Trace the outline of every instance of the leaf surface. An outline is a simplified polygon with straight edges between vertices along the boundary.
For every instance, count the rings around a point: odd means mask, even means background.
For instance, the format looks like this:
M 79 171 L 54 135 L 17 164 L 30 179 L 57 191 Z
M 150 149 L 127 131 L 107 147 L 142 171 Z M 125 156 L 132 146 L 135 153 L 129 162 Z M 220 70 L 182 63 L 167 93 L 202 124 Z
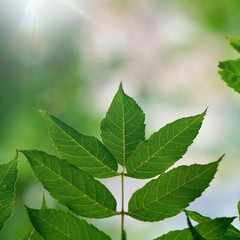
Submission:
M 81 134 L 54 116 L 50 114 L 45 111 L 40 111 L 45 118 L 48 126 L 50 136 L 59 152 L 62 158 L 66 160 L 87 172 L 93 176 L 99 178 L 103 178 L 112 177 L 117 175 L 117 162 L 107 149 L 97 138 L 90 136 L 86 136 Z
M 129 210 L 128 214 L 132 217 L 142 221 L 159 221 L 177 214 L 186 207 L 194 200 L 201 195 L 204 190 L 208 187 L 216 172 L 220 159 L 218 161 L 204 165 L 195 164 L 190 166 L 181 166 L 171 170 L 168 172 L 161 175 L 156 179 L 152 180 L 143 187 L 135 192 L 130 199 L 128 206 Z
M 231 224 L 230 224 L 224 236 L 224 240 L 240 240 L 240 231 Z M 211 218 L 204 216 L 194 211 L 185 210 L 190 218 L 195 221 L 199 223 L 201 223 L 207 220 L 210 220 Z
M 219 63 L 219 69 L 220 67 L 219 74 L 220 74 L 222 79 L 225 81 L 228 86 L 232 88 L 236 91 L 240 93 L 240 59 L 236 59 L 238 60 L 230 60 L 224 61 Z
M 6 164 L 2 164 L 0 167 L 0 229 L 1 231 L 4 226 L 4 225 L 11 215 L 13 210 L 15 199 L 15 186 L 17 178 L 17 163 L 18 165 L 17 158 L 17 154 L 14 160 L 13 160 Z
M 75 213 L 85 217 L 98 218 L 110 217 L 116 214 L 116 200 L 107 188 L 103 184 L 96 180 L 89 174 L 64 160 L 48 154 L 44 152 L 35 150 L 29 151 L 24 150 L 23 153 L 26 156 L 30 163 L 35 175 L 45 188 L 49 191 L 51 195 Z
M 228 40 L 230 45 L 236 50 L 240 53 L 240 38 L 237 38 L 227 37 L 227 41 Z
M 110 240 L 110 237 L 105 234 L 92 225 L 88 224 L 85 220 L 77 218 L 71 214 L 61 211 L 50 209 L 37 210 L 33 209 L 27 208 L 29 217 L 35 229 L 47 240 L 54 240 L 52 239 L 61 240 Z
M 32 227 L 32 228 L 29 232 L 24 238 L 23 240 L 44 240 L 42 236 Z M 47 209 L 48 207 L 46 203 L 45 195 L 43 193 L 42 205 L 42 209 Z
M 128 176 L 136 178 L 151 178 L 156 176 L 162 173 L 166 170 L 171 166 L 185 154 L 188 148 L 192 143 L 194 139 L 197 135 L 202 123 L 205 113 L 204 111 L 203 113 L 195 116 L 179 119 L 165 126 L 151 136 L 149 140 L 144 141 L 139 144 L 137 148 L 129 158 L 126 165 L 127 173 Z
M 118 90 L 107 112 L 106 116 L 103 120 L 101 124 L 101 135 L 103 142 L 108 148 L 117 160 L 118 163 L 124 166 L 127 158 L 136 148 L 139 142 L 145 139 L 145 126 L 144 122 L 145 120 L 145 116 L 142 110 L 137 104 L 135 100 L 125 94 L 122 87 L 121 83 Z
M 207 220 L 202 223 L 198 224 L 195 228 L 202 237 L 206 240 L 222 240 L 224 239 L 224 235 L 229 225 L 233 220 L 233 218 L 217 218 L 213 220 Z M 193 240 L 193 238 L 190 230 L 189 231 L 189 228 L 181 230 L 173 231 L 172 231 L 160 237 L 155 239 L 156 240 Z

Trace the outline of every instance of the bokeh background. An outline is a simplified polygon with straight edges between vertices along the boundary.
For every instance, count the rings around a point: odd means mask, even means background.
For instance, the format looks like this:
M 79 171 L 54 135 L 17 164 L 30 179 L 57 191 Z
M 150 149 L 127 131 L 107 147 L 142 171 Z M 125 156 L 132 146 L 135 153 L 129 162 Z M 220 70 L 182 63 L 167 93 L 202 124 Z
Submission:
M 156 131 L 167 123 L 181 117 L 199 114 L 208 107 L 208 112 L 199 135 L 185 156 L 178 164 L 205 163 L 217 160 L 224 152 L 226 154 L 210 187 L 188 208 L 212 217 L 237 215 L 236 203 L 240 198 L 239 180 L 240 152 L 240 96 L 232 90 L 226 87 L 217 74 L 217 65 L 220 60 L 240 57 L 228 45 L 224 35 L 240 36 L 240 0 L 170 0 L 166 1 L 162 0 L 101 0 L 0 0 L 0 163 L 8 162 L 14 157 L 16 148 L 23 149 L 41 149 L 53 154 L 56 153 L 48 137 L 47 128 L 37 109 L 44 109 L 52 113 L 84 134 L 100 136 L 99 125 L 121 81 L 127 94 L 135 98 L 146 114 L 147 136 Z M 0 235 L 0 240 L 13 240 L 22 239 L 31 227 L 24 206 L 40 208 L 43 190 L 34 177 L 26 159 L 20 156 L 16 203 L 12 218 L 7 223 Z M 129 239 L 153 239 L 171 230 L 186 227 L 185 215 L 181 214 L 173 218 L 156 223 L 143 223 L 126 217 L 126 228 Z M 114 239 L 119 239 L 120 220 L 117 216 L 111 219 L 97 220 L 89 220 L 99 228 L 105 231 Z M 133 192 L 146 182 L 126 179 L 126 203 Z M 120 198 L 120 180 L 114 179 L 113 181 L 103 180 L 119 201 Z M 46 192 L 49 206 L 59 207 Z M 235 220 L 234 225 L 240 224 Z

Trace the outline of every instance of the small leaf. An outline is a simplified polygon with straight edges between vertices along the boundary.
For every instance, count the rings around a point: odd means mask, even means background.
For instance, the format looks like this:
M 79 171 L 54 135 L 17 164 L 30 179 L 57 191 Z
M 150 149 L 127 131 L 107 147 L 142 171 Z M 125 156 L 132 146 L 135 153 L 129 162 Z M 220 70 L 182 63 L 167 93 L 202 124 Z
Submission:
M 224 235 L 230 223 L 232 222 L 234 218 L 217 218 L 213 220 L 207 220 L 202 223 L 198 224 L 195 228 L 202 237 L 206 240 L 222 240 L 224 239 Z M 160 237 L 155 239 L 156 240 L 193 240 L 193 238 L 190 230 L 188 228 L 182 230 L 172 231 Z
M 187 221 L 189 228 L 189 229 L 191 233 L 193 238 L 192 240 L 207 240 L 203 238 L 198 232 L 192 224 L 187 213 L 188 212 L 184 212 L 186 213 Z
M 194 139 L 197 135 L 202 123 L 204 117 L 206 112 L 195 116 L 179 119 L 165 126 L 151 136 L 149 140 L 144 141 L 139 144 L 137 148 L 129 158 L 126 165 L 127 172 L 127 176 L 138 178 L 151 178 L 156 176 L 162 173 L 166 170 L 171 166 L 185 154 L 188 148 L 192 143 Z
M 240 93 L 240 59 L 236 59 L 238 60 L 230 60 L 222 62 L 219 63 L 219 68 L 222 70 L 219 70 L 219 74 L 220 74 L 222 79 L 226 82 L 228 86 L 232 88 L 236 91 Z
M 86 171 L 93 176 L 99 178 L 103 178 L 112 177 L 117 175 L 117 162 L 107 149 L 97 138 L 90 136 L 86 136 L 81 134 L 74 129 L 64 123 L 60 120 L 54 116 L 50 114 L 45 111 L 40 111 L 45 118 L 48 126 L 50 136 L 61 155 L 63 159 L 64 159 L 83 170 Z
M 118 91 L 113 100 L 107 113 L 105 118 L 101 124 L 101 135 L 103 142 L 108 148 L 117 160 L 118 163 L 124 166 L 127 158 L 136 148 L 139 142 L 145 139 L 145 123 L 144 125 L 145 118 L 144 114 L 140 107 L 136 104 L 135 100 L 125 94 L 122 87 L 122 84 L 120 84 Z
M 22 153 L 26 156 L 30 163 L 35 175 L 45 188 L 49 191 L 51 195 L 75 213 L 85 217 L 96 218 L 104 218 L 116 215 L 116 200 L 107 188 L 103 184 L 96 180 L 90 175 L 82 170 L 64 160 L 48 154 L 44 152 L 35 150 L 29 151 L 23 150 Z
M 94 239 L 103 240 L 110 240 L 110 237 L 105 234 L 92 225 L 88 224 L 85 220 L 77 218 L 71 214 L 61 211 L 50 209 L 38 210 L 27 208 L 30 219 L 35 229 L 47 240 L 54 240 L 52 239 L 61 240 L 96 240 Z
M 44 240 L 40 234 L 32 227 L 32 228 L 23 240 Z M 48 207 L 46 203 L 45 195 L 43 193 L 42 205 L 42 209 L 47 209 Z
M 225 236 L 224 240 L 240 240 L 240 231 L 237 229 L 231 224 L 230 224 L 225 234 Z M 202 215 L 194 211 L 185 210 L 190 218 L 199 223 L 206 221 L 206 220 L 210 220 L 210 218 Z
M 15 158 L 13 160 L 6 164 L 2 164 L 0 167 L 0 229 L 1 231 L 4 226 L 4 225 L 11 215 L 13 210 L 15 199 L 15 188 L 17 177 L 17 168 L 18 160 L 17 162 L 18 153 Z
M 236 50 L 240 53 L 240 38 L 238 38 L 226 37 L 226 38 L 229 42 L 230 45 Z
M 239 219 L 240 221 L 240 201 L 239 201 L 237 206 L 238 208 Z
M 204 190 L 208 187 L 216 172 L 220 160 L 204 165 L 200 165 L 196 164 L 189 166 L 181 166 L 171 170 L 168 172 L 161 175 L 156 179 L 152 180 L 148 183 L 142 188 L 136 191 L 131 198 L 129 202 L 129 215 L 139 220 L 144 221 L 159 221 L 166 218 L 176 215 L 182 210 L 186 207 L 194 200 L 201 195 Z

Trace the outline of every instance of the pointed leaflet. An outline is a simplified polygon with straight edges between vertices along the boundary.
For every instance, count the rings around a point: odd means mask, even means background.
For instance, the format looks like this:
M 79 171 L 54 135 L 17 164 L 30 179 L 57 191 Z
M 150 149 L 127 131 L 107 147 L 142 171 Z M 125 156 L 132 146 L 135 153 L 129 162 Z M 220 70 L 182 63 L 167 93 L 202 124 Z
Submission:
M 194 139 L 197 135 L 202 123 L 205 113 L 204 111 L 203 113 L 195 116 L 179 119 L 165 126 L 151 136 L 150 139 L 142 142 L 137 146 L 137 148 L 129 158 L 126 165 L 127 173 L 128 176 L 136 178 L 151 178 L 156 176 L 162 173 L 166 170 L 171 166 L 185 154 L 188 148 L 192 143 Z
M 227 41 L 228 40 L 230 45 L 236 50 L 240 53 L 240 38 L 237 38 L 227 37 Z
M 190 231 L 193 238 L 192 240 L 207 240 L 201 236 L 192 224 L 188 215 L 186 211 L 185 211 L 187 219 L 187 222 L 189 227 L 189 231 Z
M 15 195 L 15 186 L 17 178 L 17 154 L 15 158 L 15 159 L 6 164 L 1 165 L 0 168 L 0 230 L 2 229 L 5 223 L 11 215 L 12 211 L 13 211 Z
M 32 228 L 23 240 L 44 240 L 42 236 L 32 227 Z M 42 208 L 43 209 L 47 209 L 48 207 L 46 203 L 46 200 L 44 195 L 43 193 Z
M 206 240 L 222 240 L 224 239 L 224 235 L 229 225 L 233 220 L 235 218 L 217 218 L 213 220 L 208 220 L 195 226 L 195 228 L 202 237 Z M 156 240 L 193 240 L 193 238 L 190 230 L 188 228 L 182 230 L 172 231 L 162 236 L 155 239 Z
M 47 240 L 54 240 L 52 239 L 61 240 L 111 240 L 109 236 L 102 232 L 92 225 L 88 224 L 85 220 L 77 218 L 71 214 L 61 211 L 50 209 L 38 210 L 27 208 L 29 217 L 35 229 Z
M 224 240 L 240 240 L 240 231 L 237 229 L 231 224 L 230 224 L 224 236 Z M 210 218 L 202 215 L 194 211 L 185 210 L 190 218 L 199 223 L 203 222 L 207 220 L 210 220 Z
M 85 217 L 96 218 L 103 218 L 112 216 L 116 214 L 116 201 L 110 192 L 103 184 L 96 180 L 90 175 L 82 170 L 64 160 L 37 150 L 29 151 L 23 150 L 25 151 L 20 151 L 28 158 L 35 175 L 45 188 L 49 191 L 51 195 L 74 212 L 75 213 Z
M 131 198 L 128 205 L 128 215 L 132 216 L 132 217 L 142 221 L 159 221 L 166 218 L 176 215 L 182 210 L 186 207 L 196 198 L 200 196 L 202 192 L 206 189 L 216 173 L 219 161 L 218 161 L 204 165 L 200 165 L 196 164 L 189 166 L 181 166 L 161 175 L 156 179 L 152 180 L 148 183 L 142 188 L 136 191 Z
M 127 158 L 135 149 L 139 142 L 143 141 L 145 134 L 145 126 L 144 122 L 145 118 L 143 111 L 141 109 L 133 99 L 125 94 L 122 87 L 122 84 L 120 84 L 118 91 L 113 100 L 107 113 L 105 118 L 101 124 L 101 135 L 103 142 L 108 148 L 117 160 L 118 163 L 124 166 Z
M 219 73 L 220 74 L 222 79 L 226 82 L 228 86 L 232 88 L 236 91 L 240 93 L 240 59 L 235 59 L 237 60 L 231 60 L 220 62 L 218 67 L 220 68 Z M 240 38 L 227 38 L 229 41 L 230 45 L 240 53 Z
M 83 170 L 86 171 L 93 176 L 99 178 L 105 178 L 115 176 L 117 175 L 117 162 L 107 149 L 97 138 L 83 135 L 78 132 L 74 129 L 64 123 L 60 120 L 54 116 L 44 111 L 41 111 L 46 120 L 48 127 L 50 136 L 63 159 L 64 159 Z

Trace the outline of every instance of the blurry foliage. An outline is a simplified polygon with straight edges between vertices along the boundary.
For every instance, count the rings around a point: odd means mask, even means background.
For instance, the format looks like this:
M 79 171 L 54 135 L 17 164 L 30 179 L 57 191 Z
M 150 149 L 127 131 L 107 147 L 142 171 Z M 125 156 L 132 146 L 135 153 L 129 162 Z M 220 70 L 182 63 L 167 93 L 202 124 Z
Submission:
M 240 34 L 239 31 L 240 13 L 239 9 L 240 9 L 240 0 L 210 0 L 212 1 L 204 0 L 180 0 L 184 3 L 187 3 L 183 6 L 188 10 L 188 12 L 195 21 L 201 22 L 212 30 L 223 33 L 228 35 L 231 34 L 236 35 Z

